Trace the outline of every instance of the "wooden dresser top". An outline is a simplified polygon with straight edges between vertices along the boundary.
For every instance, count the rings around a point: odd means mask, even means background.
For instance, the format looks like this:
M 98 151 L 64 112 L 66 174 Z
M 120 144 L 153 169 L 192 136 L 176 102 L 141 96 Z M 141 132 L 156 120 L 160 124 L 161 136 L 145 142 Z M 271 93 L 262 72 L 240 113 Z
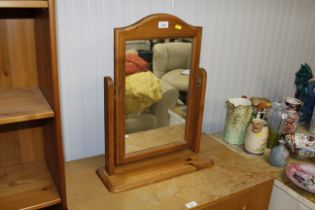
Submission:
M 186 209 L 184 205 L 189 202 L 195 201 L 200 205 L 213 202 L 235 193 L 248 189 L 264 182 L 269 182 L 274 178 L 270 174 L 273 172 L 265 161 L 258 161 L 245 158 L 232 151 L 214 139 L 214 137 L 207 135 L 203 135 L 201 143 L 201 153 L 211 158 L 215 162 L 213 167 L 194 172 L 146 186 L 124 192 L 116 193 L 109 193 L 94 171 L 104 165 L 104 157 L 100 156 L 74 161 L 66 163 L 66 178 L 69 210 L 74 209 L 78 210 L 82 209 L 95 209 L 122 210 L 139 209 L 143 210 L 150 209 L 160 209 L 167 210 Z

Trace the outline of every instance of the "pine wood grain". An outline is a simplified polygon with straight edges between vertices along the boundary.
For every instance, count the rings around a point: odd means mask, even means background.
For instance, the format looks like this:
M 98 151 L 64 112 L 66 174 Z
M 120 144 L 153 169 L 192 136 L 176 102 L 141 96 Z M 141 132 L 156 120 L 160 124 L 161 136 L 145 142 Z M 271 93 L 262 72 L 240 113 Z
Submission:
M 223 198 L 213 203 L 205 204 L 191 209 L 196 210 L 251 210 L 267 210 L 269 205 L 270 196 L 265 196 L 269 194 L 273 185 L 273 181 L 271 180 L 266 182 L 259 184 L 252 188 L 247 189 L 240 192 L 234 193 Z
M 105 122 L 104 126 L 105 132 L 105 168 L 107 174 L 112 175 L 114 174 L 115 170 L 115 132 L 114 128 L 115 122 L 114 124 L 115 118 L 114 120 L 115 115 L 114 100 L 114 84 L 113 80 L 109 77 L 104 77 L 104 118 Z
M 50 106 L 41 92 L 38 88 L 31 88 L 29 89 L 18 89 L 0 90 L 0 125 L 5 124 L 34 120 L 54 117 L 54 113 Z
M 37 62 L 38 74 L 39 86 L 52 108 L 55 110 L 54 93 L 54 83 L 56 79 L 52 79 L 54 76 L 54 69 L 52 59 L 53 49 L 54 49 L 51 45 L 50 39 L 55 39 L 46 35 L 50 33 L 50 27 L 53 27 L 49 23 L 49 17 L 47 12 L 41 13 L 37 15 L 34 21 L 35 36 L 36 44 L 36 49 L 37 57 L 36 55 Z
M 205 70 L 206 69 L 201 68 L 200 70 L 199 68 L 199 75 L 197 84 L 198 88 L 197 89 L 197 93 L 195 101 L 195 105 L 194 116 L 195 117 L 194 124 L 195 124 L 197 129 L 194 130 L 194 136 L 193 134 L 194 141 L 190 142 L 189 147 L 195 152 L 199 152 L 200 148 L 200 143 L 202 131 L 202 126 L 204 109 L 205 97 L 207 81 L 207 74 Z
M 251 196 L 245 196 L 246 201 L 251 200 L 259 202 L 257 199 L 264 200 L 264 205 L 260 207 L 250 206 L 246 206 L 253 210 L 264 210 L 265 205 L 269 202 L 269 197 L 272 189 L 270 183 L 273 179 L 268 170 L 271 167 L 266 163 L 258 161 L 247 159 L 235 153 L 209 136 L 203 135 L 201 141 L 201 147 L 200 154 L 204 155 L 214 161 L 214 166 L 210 168 L 197 171 L 131 190 L 125 192 L 115 193 L 109 192 L 95 173 L 96 168 L 104 166 L 104 155 L 70 162 L 66 163 L 67 192 L 68 196 L 69 210 L 103 209 L 112 210 L 128 210 L 132 209 L 151 210 L 182 210 L 186 209 L 184 204 L 195 200 L 200 206 L 211 205 L 215 205 L 219 202 L 229 202 L 229 199 L 223 200 L 231 195 L 239 195 L 241 200 L 243 200 L 242 193 L 251 192 L 260 192 L 259 197 Z M 266 188 L 261 193 L 260 187 L 266 183 Z M 223 210 L 241 210 L 236 206 L 233 208 Z
M 22 209 L 36 209 L 60 203 L 61 200 L 56 189 L 47 167 L 44 161 L 32 162 L 34 163 L 22 164 L 17 166 L 4 168 L 0 168 L 0 203 L 1 209 L 11 210 Z
M 0 9 L 1 7 L 4 8 L 48 8 L 48 2 L 43 0 L 9 0 L 11 1 L 5 0 L 0 0 Z
M 55 15 L 55 0 L 46 0 L 4 1 L 0 0 L 0 159 L 0 168 L 16 166 L 20 164 L 26 164 L 22 168 L 27 167 L 30 161 L 44 160 L 47 165 L 47 174 L 51 177 L 50 182 L 55 184 L 53 193 L 44 194 L 43 198 L 50 197 L 47 201 L 43 201 L 38 190 L 30 191 L 7 198 L 2 198 L 10 202 L 8 209 L 36 209 L 47 206 L 51 209 L 66 210 L 67 208 L 65 188 L 64 165 L 59 97 L 56 40 Z M 57 191 L 60 196 L 58 199 L 53 198 Z M 17 177 L 12 182 L 18 181 L 24 177 Z M 24 201 L 19 204 L 16 200 Z
M 174 125 L 143 131 L 128 134 L 125 138 L 126 139 L 125 146 L 126 151 L 125 152 L 126 155 L 136 152 L 138 152 L 161 146 L 166 145 L 177 142 L 180 142 L 185 143 L 184 137 L 185 129 L 185 123 L 181 123 L 183 124 Z
M 41 84 L 44 83 L 40 81 L 40 87 L 42 90 L 45 89 L 44 93 L 54 111 L 55 115 L 53 119 L 49 120 L 49 124 L 45 128 L 45 138 L 50 140 L 45 144 L 46 160 L 47 165 L 51 172 L 51 176 L 56 184 L 56 187 L 62 200 L 62 204 L 53 209 L 67 210 L 67 202 L 65 185 L 64 156 L 63 152 L 62 129 L 62 124 L 60 104 L 58 68 L 57 55 L 56 23 L 56 17 L 55 0 L 48 0 L 49 4 L 48 11 L 44 12 L 48 15 L 42 15 L 38 17 L 42 23 L 35 24 L 35 27 L 40 27 L 40 30 L 35 30 L 37 34 L 36 37 L 49 36 L 49 39 L 43 39 L 50 43 L 45 45 L 38 43 L 37 47 L 47 48 L 45 49 L 50 51 L 44 55 L 49 56 L 49 59 L 44 59 L 40 57 L 39 58 L 42 65 L 39 67 L 39 71 L 43 71 L 45 69 L 45 65 L 49 65 L 51 85 Z M 42 24 L 46 25 L 48 27 L 43 27 Z M 41 80 L 41 77 L 38 78 Z
M 14 131 L 2 131 L 0 134 L 0 167 L 10 166 L 15 165 L 21 162 L 21 157 L 19 147 L 19 141 L 18 132 Z
M 11 12 L 5 9 L 0 14 L 6 16 L 0 18 L 0 89 L 15 88 L 23 88 L 38 87 L 38 78 L 36 58 L 35 36 L 34 33 L 34 20 L 28 13 L 25 17 L 23 13 L 22 13 L 21 17 L 15 12 L 12 13 L 16 16 L 9 18 L 5 17 L 11 15 Z
M 158 182 L 163 180 L 181 175 L 199 170 L 213 166 L 213 162 L 208 158 L 203 156 L 204 155 L 197 154 L 187 149 L 159 157 L 152 158 L 116 167 L 114 175 L 108 175 L 103 167 L 98 169 L 97 172 L 99 176 L 108 189 L 112 192 L 119 192 L 128 190 L 136 188 L 142 186 Z
M 40 160 L 44 160 L 44 156 L 45 156 L 43 148 L 44 141 L 43 132 L 43 123 L 45 122 L 39 121 L 30 121 L 32 122 L 16 123 L 18 124 L 0 125 L 0 168 L 4 167 L 8 167 L 24 163 L 27 163 Z
M 31 126 L 32 124 L 35 126 L 29 127 L 17 126 L 20 128 L 16 131 L 19 137 L 19 146 L 21 161 L 21 163 L 26 163 L 39 160 L 43 160 L 45 156 L 44 147 L 44 143 L 45 139 L 43 135 L 43 126 L 41 123 L 33 122 L 32 121 Z
M 186 123 L 172 126 L 168 126 L 135 133 L 128 134 L 128 137 L 126 137 L 125 149 L 126 149 L 125 159 L 124 159 L 123 163 L 128 163 L 143 159 L 165 154 L 187 148 L 187 142 L 184 140 L 185 124 Z

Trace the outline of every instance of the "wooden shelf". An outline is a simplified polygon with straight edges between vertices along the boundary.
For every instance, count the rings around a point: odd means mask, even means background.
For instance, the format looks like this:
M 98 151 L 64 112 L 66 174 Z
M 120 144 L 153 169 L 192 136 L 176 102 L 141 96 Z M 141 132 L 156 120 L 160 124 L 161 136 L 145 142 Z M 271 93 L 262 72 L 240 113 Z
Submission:
M 54 117 L 54 113 L 41 91 L 37 88 L 31 88 L 27 89 L 20 89 L 0 90 L 0 125 L 33 120 L 49 118 Z
M 67 209 L 65 185 L 64 165 L 59 97 L 58 71 L 56 59 L 57 55 L 56 45 L 55 6 L 56 0 L 0 0 L 0 210 L 26 210 L 47 208 L 57 210 Z
M 21 209 L 26 210 L 37 209 L 61 203 L 61 199 L 56 189 L 47 167 L 44 161 L 37 161 L 31 163 L 10 167 L 0 169 L 0 205 L 1 209 L 13 210 L 14 209 Z
M 39 0 L 23 0 L 25 1 L 17 0 L 0 0 L 0 8 L 48 8 L 48 3 L 47 1 Z

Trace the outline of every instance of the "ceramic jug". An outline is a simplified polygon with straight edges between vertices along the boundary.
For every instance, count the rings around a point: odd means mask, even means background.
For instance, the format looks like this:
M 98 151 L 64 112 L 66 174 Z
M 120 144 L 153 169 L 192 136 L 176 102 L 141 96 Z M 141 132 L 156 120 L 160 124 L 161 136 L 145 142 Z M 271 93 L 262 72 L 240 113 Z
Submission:
M 260 119 L 253 119 L 248 127 L 246 136 L 245 141 L 245 151 L 251 154 L 259 155 L 263 154 L 266 147 L 268 136 L 268 130 L 267 121 Z
M 225 125 L 224 136 L 224 140 L 231 144 L 243 144 L 244 142 L 246 130 L 252 116 L 253 110 L 251 106 L 252 105 L 251 101 L 245 98 L 231 98 L 226 102 L 227 106 L 227 113 Z

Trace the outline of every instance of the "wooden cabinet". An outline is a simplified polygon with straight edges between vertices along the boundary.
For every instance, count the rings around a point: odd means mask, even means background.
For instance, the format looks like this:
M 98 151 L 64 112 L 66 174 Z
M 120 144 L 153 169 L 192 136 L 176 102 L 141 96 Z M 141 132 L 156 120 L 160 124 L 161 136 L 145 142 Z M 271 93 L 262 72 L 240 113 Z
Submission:
M 0 206 L 1 210 L 20 209 L 36 209 L 48 207 L 55 209 L 67 209 L 66 203 L 64 165 L 61 132 L 61 125 L 59 99 L 58 76 L 56 54 L 55 20 L 54 1 L 32 0 L 21 1 L 17 0 L 6 1 L 0 0 Z
M 196 210 L 267 210 L 268 208 L 271 191 L 273 183 L 273 181 L 271 180 L 260 184 L 236 193 L 230 195 L 219 200 L 196 208 Z

